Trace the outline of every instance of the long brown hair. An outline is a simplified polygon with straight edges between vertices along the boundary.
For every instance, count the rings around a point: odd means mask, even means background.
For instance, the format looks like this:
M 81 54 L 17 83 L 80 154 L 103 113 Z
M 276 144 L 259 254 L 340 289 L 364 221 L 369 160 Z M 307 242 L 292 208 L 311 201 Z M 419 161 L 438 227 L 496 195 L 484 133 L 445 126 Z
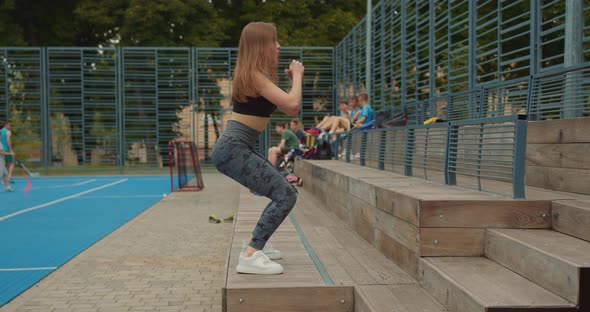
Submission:
M 258 71 L 269 77 L 275 84 L 277 80 L 277 71 L 278 65 L 275 56 L 276 28 L 274 24 L 261 22 L 252 22 L 245 26 L 241 34 L 239 45 L 237 64 L 233 76 L 233 83 L 232 98 L 240 102 L 245 102 L 248 96 L 253 97 L 258 95 L 258 87 L 256 84 L 255 73 Z

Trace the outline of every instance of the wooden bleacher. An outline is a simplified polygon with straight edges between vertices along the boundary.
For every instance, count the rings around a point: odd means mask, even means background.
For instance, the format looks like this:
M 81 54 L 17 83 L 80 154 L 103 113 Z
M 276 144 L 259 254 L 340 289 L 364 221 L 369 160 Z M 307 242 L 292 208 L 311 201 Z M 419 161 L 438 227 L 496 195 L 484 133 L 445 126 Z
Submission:
M 510 194 L 510 186 L 505 183 L 494 183 L 494 194 L 444 185 L 338 161 L 301 161 L 296 164 L 296 173 L 305 180 L 304 187 L 321 201 L 326 210 L 339 216 L 349 228 L 419 281 L 421 285 L 449 311 L 590 311 L 590 242 L 590 196 L 528 188 L 529 200 L 515 200 L 501 194 Z
M 234 225 L 234 232 L 227 264 L 228 265 L 223 292 L 223 311 L 353 311 L 353 288 L 349 285 L 333 285 L 329 280 L 322 276 L 322 268 L 315 265 L 312 257 L 304 245 L 305 240 L 300 237 L 291 217 L 287 218 L 274 234 L 268 243 L 280 249 L 283 255 L 283 260 L 277 261 L 285 267 L 285 274 L 269 276 L 240 274 L 236 273 L 237 262 L 241 251 L 243 242 L 249 242 L 251 234 L 264 208 L 269 201 L 267 198 L 255 196 L 243 187 L 240 194 L 240 202 Z
M 511 188 L 498 183 L 495 194 L 443 185 L 424 180 L 337 161 L 296 161 L 296 172 L 304 181 L 304 189 L 299 188 L 298 201 L 292 213 L 271 239 L 269 243 L 283 252 L 285 259 L 277 261 L 285 266 L 285 273 L 277 276 L 238 275 L 234 270 L 243 241 L 248 241 L 255 224 L 269 199 L 255 196 L 243 188 L 237 214 L 224 291 L 224 311 L 448 311 L 461 312 L 484 311 L 588 311 L 590 296 L 590 242 L 590 197 L 533 189 L 527 190 L 535 199 L 517 200 L 501 195 L 503 186 L 508 194 Z

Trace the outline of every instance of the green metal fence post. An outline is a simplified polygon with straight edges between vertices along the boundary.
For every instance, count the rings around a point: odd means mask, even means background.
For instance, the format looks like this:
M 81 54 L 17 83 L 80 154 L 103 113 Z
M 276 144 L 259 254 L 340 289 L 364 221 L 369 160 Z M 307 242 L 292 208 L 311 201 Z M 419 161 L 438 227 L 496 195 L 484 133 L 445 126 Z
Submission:
M 455 126 L 451 121 L 447 128 L 447 144 L 445 154 L 445 184 L 450 185 L 457 185 L 456 176 L 455 166 L 457 159 L 457 151 L 458 143 L 457 145 L 458 135 L 458 126 Z
M 564 67 L 570 67 L 575 66 L 584 62 L 584 32 L 586 27 L 584 27 L 584 1 L 578 0 L 566 0 L 565 19 Z M 561 118 L 571 118 L 582 117 L 584 111 L 582 106 L 576 108 L 576 97 L 579 97 L 578 93 L 585 87 L 582 83 L 583 79 L 579 72 L 570 72 L 566 74 L 563 104 L 563 113 Z
M 352 140 L 353 133 L 349 132 L 347 133 L 346 144 L 346 149 L 345 158 L 346 162 L 350 163 L 351 159 Z
M 41 72 L 40 74 L 41 78 L 41 110 L 41 127 L 42 149 L 42 166 L 46 176 L 48 173 L 48 169 L 51 159 L 51 144 L 49 112 L 49 104 L 48 100 L 49 96 L 48 83 L 48 62 L 47 47 L 43 47 L 41 50 L 40 64 Z M 7 98 L 8 100 L 8 93 Z
M 367 131 L 362 131 L 362 135 L 360 153 L 360 164 L 361 166 L 365 166 L 366 164 L 366 156 L 367 150 L 366 152 L 367 147 L 367 143 L 368 135 Z
M 528 122 L 524 114 L 517 117 L 515 128 L 514 150 L 513 169 L 513 175 L 512 179 L 513 183 L 513 197 L 520 199 L 525 198 L 525 182 L 526 148 L 527 128 Z
M 477 42 L 476 38 L 477 30 L 477 1 L 469 1 L 468 28 L 468 49 L 469 53 L 468 64 L 468 89 L 472 90 L 476 87 L 477 71 L 477 61 L 476 52 Z M 477 104 L 473 97 L 470 94 L 469 109 L 469 118 L 473 119 L 479 117 L 475 113 L 475 106 Z
M 126 153 L 125 144 L 125 136 L 124 125 L 125 121 L 124 98 L 124 48 L 120 47 L 116 47 L 116 77 L 117 81 L 116 86 L 117 89 L 116 94 L 117 101 L 116 105 L 117 131 L 117 156 L 118 154 L 117 163 L 122 174 L 124 170 Z
M 378 169 L 380 170 L 384 170 L 385 168 L 385 164 L 386 144 L 386 139 L 387 133 L 385 128 L 382 128 L 379 130 L 380 132 L 379 153 L 378 158 Z
M 407 128 L 406 131 L 406 150 L 404 162 L 404 174 L 407 176 L 411 176 L 413 175 L 412 168 L 413 159 L 414 145 L 414 129 L 412 128 Z

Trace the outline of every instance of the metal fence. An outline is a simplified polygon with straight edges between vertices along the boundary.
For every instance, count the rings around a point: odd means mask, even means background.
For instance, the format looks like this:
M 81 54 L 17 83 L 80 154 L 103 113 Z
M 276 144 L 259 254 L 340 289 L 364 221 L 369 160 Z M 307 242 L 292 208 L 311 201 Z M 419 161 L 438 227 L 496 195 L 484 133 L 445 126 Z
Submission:
M 17 157 L 34 167 L 47 171 L 70 168 L 103 169 L 160 168 L 168 163 L 166 150 L 169 140 L 180 137 L 196 141 L 200 148 L 200 158 L 207 161 L 212 147 L 229 116 L 232 72 L 235 66 L 237 49 L 181 48 L 89 48 L 47 47 L 43 48 L 0 48 L 0 120 L 11 120 Z M 301 59 L 306 66 L 302 107 L 299 117 L 308 128 L 320 117 L 333 110 L 333 49 L 318 47 L 284 47 L 281 51 L 279 68 L 286 68 L 292 59 Z M 279 139 L 270 125 L 262 135 L 257 149 L 263 153 Z M 279 72 L 279 86 L 286 88 L 290 85 L 286 72 Z M 281 113 L 274 113 L 271 121 L 287 121 L 291 118 Z
M 525 115 L 496 117 L 391 128 L 383 128 L 347 133 L 346 141 L 339 150 L 341 160 L 376 169 L 394 172 L 408 176 L 415 176 L 445 184 L 472 187 L 482 190 L 493 191 L 497 188 L 496 181 L 512 183 L 512 191 L 515 198 L 525 198 L 524 180 L 527 120 Z
M 418 124 L 431 117 L 439 117 L 448 120 L 458 120 L 510 115 L 517 113 L 528 113 L 530 120 L 553 118 L 570 118 L 590 115 L 590 87 L 587 82 L 590 62 L 590 5 L 589 1 L 531 0 L 502 1 L 490 0 L 465 1 L 435 0 L 382 0 L 372 9 L 370 31 L 371 37 L 367 46 L 366 17 L 334 48 L 336 100 L 345 99 L 368 90 L 371 105 L 377 110 L 394 107 L 398 110 L 408 111 L 414 115 L 410 122 Z M 365 88 L 367 48 L 370 55 L 370 88 Z

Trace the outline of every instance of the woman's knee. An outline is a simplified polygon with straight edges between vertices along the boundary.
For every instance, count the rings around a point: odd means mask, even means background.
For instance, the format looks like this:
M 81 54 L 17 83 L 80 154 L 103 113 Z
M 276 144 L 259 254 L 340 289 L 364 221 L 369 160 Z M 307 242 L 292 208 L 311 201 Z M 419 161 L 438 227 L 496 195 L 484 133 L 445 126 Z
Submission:
M 286 205 L 290 208 L 288 209 L 292 209 L 296 203 L 297 199 L 297 192 L 294 188 L 293 186 L 289 185 L 289 187 L 286 193 L 285 198 Z

